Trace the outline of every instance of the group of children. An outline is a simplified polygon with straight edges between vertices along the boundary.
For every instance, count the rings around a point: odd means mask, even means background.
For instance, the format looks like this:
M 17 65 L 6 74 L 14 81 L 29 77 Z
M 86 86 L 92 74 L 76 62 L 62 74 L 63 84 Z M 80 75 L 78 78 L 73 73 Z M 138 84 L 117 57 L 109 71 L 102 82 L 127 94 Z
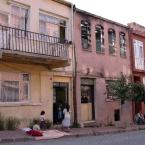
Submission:
M 41 111 L 40 116 L 40 121 L 39 122 L 36 120 L 34 120 L 33 130 L 46 130 L 47 128 L 46 129 L 46 124 L 45 111 Z M 64 119 L 62 120 L 62 124 L 63 128 L 65 128 L 69 129 L 70 125 L 70 116 L 69 105 L 66 105 L 64 109 L 63 110 Z

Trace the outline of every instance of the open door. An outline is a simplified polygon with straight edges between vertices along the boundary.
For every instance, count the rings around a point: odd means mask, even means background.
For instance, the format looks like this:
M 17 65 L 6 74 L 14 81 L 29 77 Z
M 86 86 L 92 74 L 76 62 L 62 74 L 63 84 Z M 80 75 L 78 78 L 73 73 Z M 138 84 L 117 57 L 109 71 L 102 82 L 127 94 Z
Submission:
M 69 100 L 68 99 L 68 83 L 56 82 L 54 83 L 53 84 L 53 123 L 56 124 L 61 124 L 61 123 L 63 119 L 63 110 L 65 105 L 68 104 Z

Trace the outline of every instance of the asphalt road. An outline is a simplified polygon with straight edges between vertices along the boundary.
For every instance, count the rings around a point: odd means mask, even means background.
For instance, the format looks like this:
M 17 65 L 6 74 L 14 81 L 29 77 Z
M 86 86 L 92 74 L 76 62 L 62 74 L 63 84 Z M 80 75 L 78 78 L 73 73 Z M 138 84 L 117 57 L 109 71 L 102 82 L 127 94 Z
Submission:
M 130 132 L 115 134 L 104 135 L 98 136 L 92 136 L 80 137 L 68 138 L 64 138 L 52 140 L 42 141 L 30 142 L 25 142 L 7 143 L 2 143 L 2 145 L 145 145 L 145 131 L 139 131 L 135 132 Z

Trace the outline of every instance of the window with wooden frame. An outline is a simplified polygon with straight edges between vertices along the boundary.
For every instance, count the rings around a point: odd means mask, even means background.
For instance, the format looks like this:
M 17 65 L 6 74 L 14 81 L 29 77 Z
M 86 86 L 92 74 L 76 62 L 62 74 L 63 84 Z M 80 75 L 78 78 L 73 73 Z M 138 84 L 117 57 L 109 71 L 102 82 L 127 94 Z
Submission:
M 107 99 L 112 100 L 116 100 L 118 98 L 115 96 L 113 96 L 113 93 L 112 95 L 111 91 L 109 87 L 109 84 L 115 82 L 115 80 L 106 80 L 106 89 Z
M 108 36 L 109 50 L 109 54 L 114 55 L 116 54 L 115 43 L 116 45 L 116 35 L 115 30 L 110 28 L 108 31 Z
M 120 56 L 122 57 L 126 57 L 126 38 L 124 37 L 126 37 L 124 32 L 120 32 L 119 34 L 120 44 Z
M 91 44 L 91 30 L 90 23 L 86 20 L 82 20 L 81 23 L 81 34 L 82 48 L 86 50 L 88 50 L 90 48 Z
M 103 26 L 99 25 L 97 25 L 95 30 L 96 42 L 96 52 L 104 52 L 104 30 Z

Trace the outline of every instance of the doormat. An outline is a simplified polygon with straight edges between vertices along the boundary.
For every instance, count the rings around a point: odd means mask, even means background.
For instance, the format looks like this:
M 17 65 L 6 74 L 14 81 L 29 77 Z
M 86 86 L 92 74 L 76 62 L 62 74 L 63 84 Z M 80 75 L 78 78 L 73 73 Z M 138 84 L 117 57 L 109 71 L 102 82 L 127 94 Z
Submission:
M 59 138 L 64 136 L 68 136 L 69 134 L 70 133 L 63 132 L 56 130 L 46 130 L 48 131 L 43 131 L 43 136 L 41 137 L 35 137 L 35 140 L 41 140 L 52 139 Z

